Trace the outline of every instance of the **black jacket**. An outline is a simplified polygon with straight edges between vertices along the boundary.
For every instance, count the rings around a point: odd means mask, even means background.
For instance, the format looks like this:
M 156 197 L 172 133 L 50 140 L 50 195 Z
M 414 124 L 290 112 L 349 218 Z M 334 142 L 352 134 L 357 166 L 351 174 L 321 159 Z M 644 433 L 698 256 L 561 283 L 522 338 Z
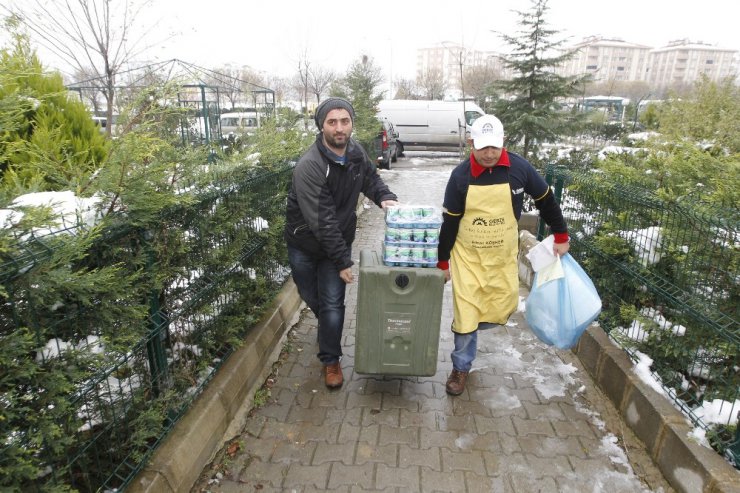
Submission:
M 548 184 L 528 161 L 521 156 L 512 152 L 504 151 L 508 154 L 509 166 L 496 166 L 485 171 L 477 177 L 472 174 L 470 157 L 459 164 L 452 172 L 445 191 L 443 221 L 440 233 L 438 255 L 439 261 L 448 261 L 458 233 L 460 221 L 466 209 L 466 202 L 469 187 L 508 183 L 512 193 L 512 205 L 514 217 L 518 222 L 522 212 L 525 193 L 532 197 L 541 217 L 554 233 L 567 234 L 567 226 L 561 210 Z
M 355 234 L 357 217 L 355 212 L 360 192 L 379 206 L 383 200 L 398 200 L 378 175 L 376 167 L 359 144 L 350 138 L 346 153 L 347 161 L 345 165 L 337 164 L 327 156 L 320 132 L 315 142 L 299 160 L 293 172 L 292 183 L 287 199 L 285 237 L 287 243 L 319 258 L 331 258 L 339 271 L 353 265 L 350 253 Z

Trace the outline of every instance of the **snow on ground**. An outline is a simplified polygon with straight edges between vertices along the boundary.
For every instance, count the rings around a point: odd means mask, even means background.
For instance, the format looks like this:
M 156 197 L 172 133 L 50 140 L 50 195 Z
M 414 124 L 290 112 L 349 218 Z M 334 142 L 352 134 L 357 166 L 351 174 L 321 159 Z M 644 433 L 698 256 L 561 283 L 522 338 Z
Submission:
M 582 403 L 582 395 L 586 387 L 577 379 L 577 370 L 572 364 L 564 363 L 557 353 L 550 350 L 544 350 L 544 345 L 529 331 L 522 331 L 517 337 L 499 330 L 483 331 L 479 337 L 479 350 L 472 372 L 494 368 L 497 374 L 518 375 L 531 382 L 539 394 L 547 400 L 572 395 L 576 411 L 586 414 L 595 427 L 604 431 L 605 424 L 598 414 Z M 607 432 L 602 438 L 598 450 L 591 452 L 606 457 L 615 465 L 617 470 L 604 468 L 600 471 L 594 471 L 593 477 L 595 482 L 591 491 L 599 493 L 612 492 L 631 492 L 649 493 L 634 473 L 617 437 Z M 519 398 L 510 388 L 503 386 L 497 389 L 485 389 L 473 397 L 490 409 L 500 411 L 513 410 L 523 406 Z M 561 492 L 582 492 L 583 479 L 572 472 L 565 472 Z M 555 453 L 562 444 L 557 439 L 545 438 L 541 445 L 543 451 Z M 462 434 L 455 443 L 462 449 L 469 446 L 474 437 Z M 533 350 L 524 354 L 515 346 L 521 346 L 522 342 L 531 347 L 539 346 L 543 350 Z

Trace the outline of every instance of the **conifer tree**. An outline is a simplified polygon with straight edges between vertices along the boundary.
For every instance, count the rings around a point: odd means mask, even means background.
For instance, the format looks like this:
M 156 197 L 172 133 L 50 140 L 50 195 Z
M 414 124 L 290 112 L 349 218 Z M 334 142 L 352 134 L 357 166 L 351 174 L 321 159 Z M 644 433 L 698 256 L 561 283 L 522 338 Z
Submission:
M 108 151 L 108 144 L 82 103 L 70 97 L 59 74 L 46 72 L 32 49 L 26 36 L 17 32 L 14 37 L 12 49 L 0 49 L 0 104 L 3 109 L 3 130 L 0 136 L 0 172 L 2 176 L 2 187 L 7 198 L 31 190 L 75 190 L 105 161 Z
M 728 77 L 716 82 L 710 80 L 703 74 L 689 93 L 680 98 L 675 94 L 657 108 L 659 116 L 659 131 L 677 141 L 687 139 L 702 143 L 706 146 L 713 146 L 718 150 L 723 149 L 728 153 L 737 155 L 740 151 L 740 134 L 737 123 L 740 118 L 740 90 L 735 77 Z
M 555 68 L 573 56 L 574 52 L 560 50 L 565 40 L 552 40 L 557 31 L 548 28 L 545 16 L 548 9 L 546 0 L 532 0 L 531 10 L 527 12 L 518 11 L 520 29 L 514 36 L 503 34 L 502 38 L 511 46 L 510 54 L 504 58 L 505 67 L 514 74 L 511 79 L 498 81 L 495 86 L 500 92 L 493 111 L 501 120 L 504 125 L 508 145 L 519 148 L 525 158 L 533 153 L 539 143 L 553 140 L 567 130 L 569 114 L 560 111 L 560 99 L 574 95 L 583 77 L 566 77 L 555 74 Z
M 740 133 L 737 122 L 740 117 L 740 90 L 732 77 L 716 82 L 702 77 L 691 92 L 665 101 L 655 108 L 659 135 L 640 146 L 646 150 L 645 155 L 638 158 L 630 155 L 620 154 L 611 155 L 606 159 L 595 164 L 605 177 L 650 190 L 667 202 L 679 202 L 683 206 L 697 211 L 704 210 L 708 218 L 724 214 L 737 217 L 737 205 L 740 201 Z
M 379 127 L 376 115 L 379 102 L 385 94 L 377 89 L 384 80 L 380 69 L 371 58 L 363 56 L 351 65 L 345 77 L 340 81 L 334 84 L 330 92 L 332 96 L 344 97 L 352 103 L 355 113 L 353 136 L 368 150 L 374 138 L 377 134 Z

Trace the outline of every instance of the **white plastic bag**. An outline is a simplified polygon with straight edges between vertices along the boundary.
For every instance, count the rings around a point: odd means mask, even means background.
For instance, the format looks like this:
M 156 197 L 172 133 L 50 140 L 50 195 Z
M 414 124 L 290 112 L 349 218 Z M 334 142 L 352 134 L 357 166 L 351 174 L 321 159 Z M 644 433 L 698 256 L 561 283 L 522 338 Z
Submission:
M 535 274 L 533 286 L 526 301 L 526 319 L 534 334 L 545 343 L 564 349 L 573 347 L 587 327 L 597 318 L 601 310 L 601 300 L 590 278 L 575 260 L 567 253 L 558 260 L 562 265 L 564 277 L 537 285 L 539 273 Z

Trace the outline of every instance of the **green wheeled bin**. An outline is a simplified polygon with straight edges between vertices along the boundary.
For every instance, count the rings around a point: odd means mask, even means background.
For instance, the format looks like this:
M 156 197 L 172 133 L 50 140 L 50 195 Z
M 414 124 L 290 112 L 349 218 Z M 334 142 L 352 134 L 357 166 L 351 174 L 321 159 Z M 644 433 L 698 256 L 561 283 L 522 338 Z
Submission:
M 436 374 L 444 281 L 443 272 L 436 268 L 418 268 L 387 266 L 383 264 L 381 254 L 371 250 L 362 250 L 360 254 L 355 351 L 355 372 L 362 374 L 376 374 L 430 376 Z

